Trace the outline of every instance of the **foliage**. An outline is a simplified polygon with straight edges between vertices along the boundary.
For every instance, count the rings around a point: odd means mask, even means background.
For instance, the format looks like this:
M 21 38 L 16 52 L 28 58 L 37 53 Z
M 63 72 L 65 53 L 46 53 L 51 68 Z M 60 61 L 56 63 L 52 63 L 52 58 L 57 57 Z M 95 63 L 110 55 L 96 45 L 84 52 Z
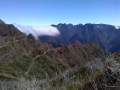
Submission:
M 49 90 L 79 90 L 84 88 L 85 86 L 89 88 L 89 84 L 94 82 L 95 80 L 94 87 L 97 83 L 98 79 L 102 77 L 103 80 L 108 74 L 106 76 L 107 69 L 108 71 L 108 66 L 113 68 L 111 69 L 113 70 L 116 68 L 115 65 L 119 65 L 119 57 L 110 56 L 106 58 L 106 56 L 104 52 L 99 47 L 94 44 L 89 44 L 81 45 L 80 43 L 76 43 L 66 46 L 55 48 L 47 44 L 36 41 L 32 38 L 32 36 L 27 37 L 19 32 L 14 31 L 15 28 L 8 25 L 6 29 L 5 27 L 5 31 L 8 27 L 12 29 L 14 32 L 9 31 L 9 30 L 5 33 L 1 30 L 0 38 L 2 41 L 0 44 L 0 90 L 30 90 L 28 89 L 35 90 L 40 90 L 44 89 Z M 112 72 L 116 75 L 116 71 Z M 118 61 L 116 62 L 113 61 Z M 86 90 L 88 89 L 83 89 Z

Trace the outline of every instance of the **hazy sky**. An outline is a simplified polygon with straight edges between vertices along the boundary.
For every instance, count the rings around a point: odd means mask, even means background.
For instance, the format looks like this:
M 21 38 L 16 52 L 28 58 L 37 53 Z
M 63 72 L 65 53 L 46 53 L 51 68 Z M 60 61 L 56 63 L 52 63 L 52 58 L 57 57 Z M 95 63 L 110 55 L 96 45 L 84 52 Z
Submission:
M 82 23 L 103 23 L 116 25 L 120 25 L 120 0 L 0 0 L 0 18 L 7 22 L 8 23 L 14 23 L 26 25 L 44 25 L 62 23 L 71 23 L 75 24 Z

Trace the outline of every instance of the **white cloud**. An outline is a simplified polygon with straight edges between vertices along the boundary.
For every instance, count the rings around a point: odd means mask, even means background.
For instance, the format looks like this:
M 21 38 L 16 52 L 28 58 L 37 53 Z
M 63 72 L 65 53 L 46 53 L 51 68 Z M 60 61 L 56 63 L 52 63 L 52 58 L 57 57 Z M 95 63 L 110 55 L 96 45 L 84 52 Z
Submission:
M 28 35 L 31 34 L 37 39 L 38 39 L 38 36 L 42 36 L 47 35 L 45 36 L 50 36 L 54 37 L 59 35 L 60 34 L 59 30 L 55 27 L 51 26 L 30 26 L 20 25 L 14 24 L 15 26 L 16 27 L 22 32 Z
M 120 26 L 115 26 L 116 29 L 120 29 Z

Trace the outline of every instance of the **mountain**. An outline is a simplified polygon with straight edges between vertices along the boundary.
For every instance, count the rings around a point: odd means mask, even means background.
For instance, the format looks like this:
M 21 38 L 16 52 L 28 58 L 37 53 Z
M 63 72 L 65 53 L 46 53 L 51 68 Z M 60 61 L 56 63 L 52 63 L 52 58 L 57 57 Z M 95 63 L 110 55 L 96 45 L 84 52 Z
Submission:
M 95 72 L 97 69 L 101 69 L 100 70 L 104 68 L 104 62 L 105 58 L 104 56 L 104 52 L 95 45 L 91 44 L 81 45 L 80 43 L 76 43 L 66 46 L 55 48 L 47 44 L 39 42 L 32 37 L 32 35 L 27 36 L 12 25 L 10 24 L 1 23 L 3 24 L 0 24 L 0 40 L 1 38 L 0 45 L 0 80 L 4 78 L 11 79 L 20 80 L 21 78 L 24 79 L 32 79 L 36 78 L 37 79 L 42 79 L 46 78 L 46 74 L 48 74 L 48 78 L 54 78 L 54 75 L 58 74 L 63 73 L 69 69 L 76 68 L 74 72 L 78 72 L 80 68 L 84 67 L 83 66 L 90 69 L 90 63 L 92 67 L 93 65 Z M 98 62 L 100 63 L 96 63 L 96 59 Z M 71 72 L 69 73 L 75 73 L 73 72 L 69 71 Z M 61 77 L 59 78 L 63 78 L 65 77 Z
M 40 42 L 45 42 L 49 44 L 51 44 L 55 47 L 58 47 L 62 45 L 66 45 L 71 44 L 78 41 L 83 44 L 90 43 L 94 43 L 98 45 L 99 47 L 103 49 L 107 52 L 112 52 L 119 51 L 120 49 L 120 39 L 119 37 L 120 33 L 120 29 L 115 27 L 116 26 L 105 24 L 91 24 L 89 23 L 84 25 L 82 24 L 75 25 L 71 24 L 61 24 L 48 26 L 42 27 L 29 26 L 15 25 L 19 30 L 28 35 L 30 34 L 33 35 L 36 39 L 42 41 Z
M 39 39 L 44 42 L 47 42 L 55 46 L 58 46 L 62 44 L 67 45 L 75 42 L 78 41 L 83 44 L 88 43 L 94 43 L 98 45 L 98 46 L 102 48 L 107 52 L 112 52 L 120 50 L 120 41 L 119 43 L 120 39 L 119 37 L 120 33 L 120 29 L 114 28 L 116 27 L 112 25 L 102 24 L 86 24 L 84 25 L 80 24 L 76 25 L 68 24 L 59 24 L 57 25 L 52 25 L 52 26 L 57 28 L 59 30 L 60 34 L 60 35 L 56 37 L 44 36 L 39 36 Z
M 89 33 L 87 33 L 84 25 L 78 25 L 76 29 L 74 25 L 71 25 L 73 24 L 67 25 L 65 24 L 63 28 L 63 24 L 55 26 L 54 24 L 52 27 L 42 29 L 42 30 L 46 30 L 41 34 L 41 28 L 40 30 L 32 27 L 31 32 L 29 32 L 26 36 L 23 32 L 24 30 L 28 30 L 29 31 L 28 27 L 26 28 L 19 26 L 21 27 L 23 31 L 22 31 L 15 26 L 15 25 L 3 23 L 0 23 L 0 86 L 1 90 L 5 89 L 6 90 L 25 90 L 29 89 L 34 90 L 58 90 L 58 88 L 61 90 L 109 90 L 118 87 L 119 89 L 120 83 L 120 65 L 119 60 L 120 62 L 119 52 L 108 55 L 100 48 L 94 44 L 90 44 L 91 42 L 89 44 L 85 44 L 89 42 L 89 37 L 83 37 Z M 51 43 L 57 46 L 61 43 L 61 47 L 53 47 L 47 44 Z M 83 39 L 82 44 L 78 42 L 74 42 L 78 39 L 77 38 Z M 38 38 L 33 39 L 36 35 L 40 37 L 40 41 L 39 42 Z M 48 43 L 44 43 L 40 42 L 42 39 Z M 33 31 L 37 31 L 37 33 L 32 35 Z M 86 26 L 86 28 L 91 28 L 91 26 Z M 69 37 L 70 39 L 72 44 L 69 43 Z M 108 29 L 112 31 L 113 29 L 109 28 Z M 92 33 L 93 37 L 96 34 Z M 55 34 L 53 30 L 57 30 L 55 32 Z M 84 38 L 86 38 L 86 41 L 84 41 Z M 91 40 L 94 39 L 92 36 Z M 77 34 L 78 31 L 81 32 Z M 59 29 L 59 33 L 58 35 L 58 31 Z M 82 36 L 78 36 L 81 35 L 84 35 Z M 72 32 L 67 32 L 70 31 Z M 68 34 L 67 36 L 65 35 Z M 111 89 L 106 89 L 109 88 Z

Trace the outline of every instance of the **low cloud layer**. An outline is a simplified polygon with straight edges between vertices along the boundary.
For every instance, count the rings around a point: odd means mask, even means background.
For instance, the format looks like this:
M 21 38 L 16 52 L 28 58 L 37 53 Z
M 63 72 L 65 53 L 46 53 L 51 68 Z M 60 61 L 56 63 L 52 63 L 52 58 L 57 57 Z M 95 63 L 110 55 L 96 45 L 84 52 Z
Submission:
M 43 27 L 35 26 L 29 26 L 19 25 L 15 24 L 15 28 L 16 27 L 22 32 L 28 35 L 31 34 L 37 39 L 38 39 L 38 36 L 51 36 L 55 37 L 59 35 L 60 34 L 59 30 L 55 27 L 51 26 L 41 26 Z

